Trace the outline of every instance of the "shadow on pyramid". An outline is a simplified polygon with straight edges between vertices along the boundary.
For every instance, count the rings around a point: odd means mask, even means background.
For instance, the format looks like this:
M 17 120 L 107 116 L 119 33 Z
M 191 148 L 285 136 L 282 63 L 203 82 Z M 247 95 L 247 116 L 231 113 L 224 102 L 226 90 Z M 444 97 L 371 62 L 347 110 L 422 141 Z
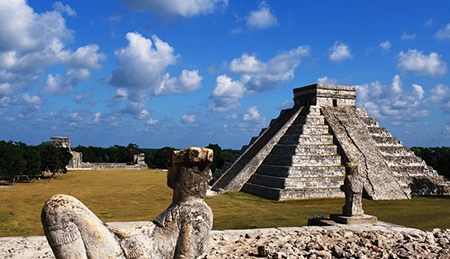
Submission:
M 343 183 L 345 175 L 344 165 L 348 162 L 356 162 L 365 179 L 364 186 L 364 197 L 376 200 L 408 199 L 417 195 L 450 195 L 450 182 L 430 167 L 400 141 L 383 128 L 361 108 L 355 108 L 356 87 L 321 84 L 316 84 L 294 89 L 294 108 L 282 110 L 278 118 L 271 121 L 269 127 L 262 130 L 259 136 L 252 138 L 249 145 L 243 147 L 240 153 L 220 169 L 216 169 L 213 175 L 211 190 L 215 192 L 240 191 L 275 200 L 334 198 L 346 196 L 339 188 Z

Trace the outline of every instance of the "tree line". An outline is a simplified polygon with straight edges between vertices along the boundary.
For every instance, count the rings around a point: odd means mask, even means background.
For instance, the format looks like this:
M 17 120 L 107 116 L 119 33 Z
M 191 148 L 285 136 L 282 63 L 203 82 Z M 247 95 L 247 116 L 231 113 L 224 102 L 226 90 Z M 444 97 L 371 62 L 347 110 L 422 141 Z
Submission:
M 425 161 L 428 166 L 432 166 L 439 174 L 444 176 L 450 180 L 450 147 L 430 147 L 426 148 L 422 147 L 412 147 L 411 149 L 416 155 L 420 157 Z
M 33 179 L 41 177 L 44 172 L 51 172 L 53 175 L 58 172 L 66 173 L 67 171 L 66 167 L 72 157 L 68 149 L 54 146 L 51 142 L 45 142 L 36 146 L 29 146 L 22 142 L 2 141 L 0 143 L 0 179 L 4 179 L 9 180 L 11 184 L 20 179 Z
M 91 147 L 93 146 L 85 147 L 79 146 L 73 149 L 83 153 L 83 161 L 88 162 L 121 162 L 126 163 L 132 160 L 133 155 L 140 153 L 145 153 L 145 161 L 150 168 L 157 168 L 166 169 L 170 167 L 172 154 L 172 152 L 176 149 L 172 147 L 164 147 L 160 149 L 141 149 L 135 144 L 130 143 L 127 147 L 115 145 L 109 148 Z M 428 165 L 433 167 L 439 174 L 444 176 L 448 179 L 450 179 L 450 147 L 412 147 L 411 149 L 415 154 L 423 159 Z M 221 168 L 226 161 L 230 161 L 234 155 L 240 151 L 229 149 L 223 149 L 217 144 L 210 144 L 206 147 L 214 150 L 214 160 L 210 167 L 214 171 L 215 168 Z
M 0 180 L 6 180 L 11 184 L 19 180 L 24 179 L 29 180 L 39 178 L 46 172 L 52 173 L 52 177 L 55 173 L 67 173 L 66 167 L 69 163 L 72 157 L 69 149 L 60 147 L 50 142 L 44 142 L 36 146 L 30 146 L 20 142 L 7 141 L 2 140 L 0 143 Z M 145 163 L 151 168 L 167 169 L 171 166 L 172 158 L 172 154 L 175 148 L 171 147 L 164 147 L 160 149 L 152 149 L 140 148 L 135 144 L 131 143 L 126 146 L 115 145 L 108 148 L 90 146 L 86 147 L 82 146 L 77 146 L 71 150 L 82 153 L 82 161 L 87 162 L 132 163 L 134 154 L 145 153 Z M 206 147 L 214 150 L 214 160 L 211 164 L 211 169 L 221 168 L 225 161 L 229 161 L 237 151 L 230 149 L 222 149 L 218 144 L 210 144 Z
M 158 149 L 139 148 L 136 144 L 131 143 L 126 146 L 115 145 L 108 148 L 90 146 L 86 147 L 82 146 L 77 146 L 71 150 L 82 153 L 82 158 L 83 162 L 100 162 L 123 163 L 131 163 L 133 160 L 133 156 L 141 153 L 145 153 L 145 163 L 151 168 L 167 169 L 171 166 L 172 154 L 175 148 L 171 147 L 165 147 Z M 230 149 L 223 149 L 217 144 L 210 144 L 206 147 L 214 150 L 214 160 L 210 167 L 212 171 L 216 168 L 221 168 L 225 162 L 231 160 L 233 154 L 237 153 L 238 151 Z
M 67 171 L 66 166 L 68 165 L 72 156 L 68 148 L 57 147 L 52 142 L 44 142 L 36 146 L 29 146 L 21 142 L 6 141 L 0 140 L 0 179 L 5 179 L 13 183 L 21 178 L 32 179 L 41 177 L 44 172 L 49 172 L 53 174 L 60 172 L 65 174 Z M 151 168 L 167 169 L 171 166 L 172 154 L 175 148 L 171 147 L 165 147 L 158 149 L 139 148 L 136 144 L 131 143 L 126 146 L 115 145 L 108 148 L 88 146 L 89 147 L 79 146 L 73 148 L 74 151 L 82 153 L 84 162 L 98 162 L 129 163 L 133 162 L 133 156 L 141 153 L 145 153 L 145 162 Z M 415 154 L 423 159 L 428 165 L 433 167 L 438 173 L 450 180 L 450 147 L 412 147 L 411 149 Z M 225 162 L 231 160 L 234 154 L 240 151 L 229 149 L 223 149 L 217 144 L 210 144 L 206 147 L 214 150 L 214 159 L 211 165 L 211 171 L 222 167 Z

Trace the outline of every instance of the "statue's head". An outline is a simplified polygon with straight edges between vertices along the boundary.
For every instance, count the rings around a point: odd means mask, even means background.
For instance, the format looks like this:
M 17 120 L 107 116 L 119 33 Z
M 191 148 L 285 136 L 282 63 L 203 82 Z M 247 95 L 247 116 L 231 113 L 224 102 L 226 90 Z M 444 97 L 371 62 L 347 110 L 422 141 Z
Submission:
M 198 198 L 204 198 L 209 187 L 209 182 L 212 177 L 209 166 L 213 159 L 213 151 L 207 148 L 192 147 L 182 150 L 174 151 L 172 157 L 172 165 L 168 172 L 167 181 L 167 185 L 174 190 L 174 194 L 173 201 L 188 200 Z

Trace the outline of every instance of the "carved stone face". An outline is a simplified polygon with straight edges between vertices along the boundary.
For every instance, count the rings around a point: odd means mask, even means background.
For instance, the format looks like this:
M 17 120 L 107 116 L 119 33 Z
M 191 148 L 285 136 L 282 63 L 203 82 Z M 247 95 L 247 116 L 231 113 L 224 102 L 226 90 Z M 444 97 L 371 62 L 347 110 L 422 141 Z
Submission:
M 212 150 L 205 148 L 189 148 L 178 151 L 174 151 L 172 159 L 172 165 L 167 174 L 167 185 L 174 190 L 174 201 L 186 200 L 194 198 L 204 198 L 209 187 L 209 182 L 212 178 L 209 166 L 213 158 L 213 154 Z

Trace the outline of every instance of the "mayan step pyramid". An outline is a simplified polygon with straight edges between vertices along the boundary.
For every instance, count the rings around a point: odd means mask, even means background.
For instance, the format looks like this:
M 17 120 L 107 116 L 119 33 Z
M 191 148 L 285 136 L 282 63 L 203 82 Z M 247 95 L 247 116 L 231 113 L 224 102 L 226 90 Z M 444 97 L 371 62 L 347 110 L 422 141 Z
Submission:
M 450 182 L 430 167 L 400 141 L 383 128 L 361 108 L 356 108 L 356 87 L 321 84 L 315 84 L 294 89 L 294 107 L 282 111 L 277 119 L 272 120 L 268 128 L 262 130 L 258 137 L 254 137 L 230 162 L 214 172 L 211 189 L 217 192 L 240 191 L 275 200 L 331 198 L 344 197 L 344 193 L 340 189 L 345 177 L 345 163 L 350 162 L 358 162 L 358 170 L 365 176 L 364 191 L 365 197 L 377 200 L 408 199 L 416 195 L 450 195 Z

